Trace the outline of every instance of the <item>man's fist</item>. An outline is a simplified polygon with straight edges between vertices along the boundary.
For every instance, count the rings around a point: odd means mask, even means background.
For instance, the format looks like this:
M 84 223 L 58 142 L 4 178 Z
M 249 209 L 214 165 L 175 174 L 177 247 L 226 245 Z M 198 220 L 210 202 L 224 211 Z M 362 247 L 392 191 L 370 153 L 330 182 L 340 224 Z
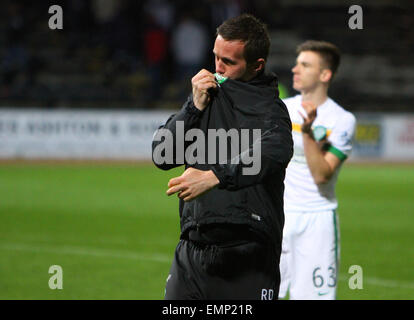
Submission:
M 317 106 L 312 103 L 313 102 L 307 101 L 303 101 L 302 104 L 303 107 L 306 112 L 306 115 L 302 115 L 299 111 L 299 113 L 303 119 L 303 123 L 301 128 L 301 132 L 311 134 L 312 132 L 312 125 L 317 115 Z
M 216 83 L 214 74 L 213 74 L 205 69 L 202 69 L 199 73 L 192 78 L 192 85 L 193 99 L 195 107 L 202 111 L 207 107 L 211 99 L 208 90 L 212 88 L 214 89 L 217 88 L 217 83 Z

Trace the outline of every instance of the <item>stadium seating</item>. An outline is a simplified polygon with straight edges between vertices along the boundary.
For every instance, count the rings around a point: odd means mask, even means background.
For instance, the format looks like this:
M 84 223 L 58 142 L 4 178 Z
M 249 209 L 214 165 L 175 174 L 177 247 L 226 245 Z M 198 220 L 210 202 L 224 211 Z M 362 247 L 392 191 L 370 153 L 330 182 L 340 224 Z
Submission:
M 343 52 L 342 66 L 330 94 L 352 111 L 409 111 L 414 97 L 414 64 L 410 56 L 410 50 L 414 46 L 413 27 L 414 7 L 407 2 L 407 6 L 397 6 L 385 1 L 376 1 L 364 7 L 364 30 L 351 30 L 347 27 L 349 15 L 346 7 L 339 1 L 297 1 L 280 1 L 279 8 L 284 15 L 269 14 L 268 21 L 272 39 L 272 44 L 268 67 L 279 75 L 281 82 L 289 88 L 291 81 L 291 68 L 294 62 L 296 44 L 310 38 L 327 40 L 336 43 Z M 59 32 L 47 30 L 45 21 L 36 20 L 26 31 L 24 47 L 29 57 L 26 67 L 13 73 L 10 81 L 4 65 L 11 44 L 7 45 L 7 26 L 8 14 L 6 10 L 1 10 L 0 18 L 0 107 L 91 108 L 178 108 L 181 104 L 179 84 L 169 77 L 162 94 L 157 101 L 151 101 L 147 96 L 149 81 L 145 66 L 138 52 L 112 52 L 103 44 L 96 40 L 95 35 L 85 30 Z M 32 18 L 42 16 L 39 11 L 37 16 L 33 13 Z

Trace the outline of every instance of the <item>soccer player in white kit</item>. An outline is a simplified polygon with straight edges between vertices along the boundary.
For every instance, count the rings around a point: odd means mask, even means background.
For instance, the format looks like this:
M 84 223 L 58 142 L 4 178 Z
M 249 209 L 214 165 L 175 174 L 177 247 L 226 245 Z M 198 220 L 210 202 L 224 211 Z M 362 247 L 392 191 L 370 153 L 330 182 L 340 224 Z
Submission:
M 280 266 L 281 280 L 279 298 L 284 298 L 288 291 L 290 299 L 336 299 L 339 253 L 339 226 L 336 212 L 337 204 L 335 193 L 335 186 L 341 166 L 351 151 L 356 121 L 354 116 L 328 97 L 328 88 L 337 70 L 340 60 L 340 52 L 336 46 L 328 42 L 309 40 L 298 46 L 296 64 L 293 68 L 293 88 L 301 94 L 283 100 L 287 107 L 292 121 L 294 148 L 294 155 L 286 171 L 284 200 L 285 220 Z

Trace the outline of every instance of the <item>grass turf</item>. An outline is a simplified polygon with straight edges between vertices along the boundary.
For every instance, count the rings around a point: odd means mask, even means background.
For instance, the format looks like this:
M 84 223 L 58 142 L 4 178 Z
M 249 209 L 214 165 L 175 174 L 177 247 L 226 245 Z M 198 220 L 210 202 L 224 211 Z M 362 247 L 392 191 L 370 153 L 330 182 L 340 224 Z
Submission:
M 168 180 L 182 173 L 182 168 L 166 172 L 149 165 L 80 165 L 2 164 L 0 168 L 0 256 L 0 299 L 163 299 L 164 286 L 179 234 L 178 201 L 176 197 L 167 197 L 165 193 Z M 414 166 L 365 166 L 346 165 L 342 170 L 337 188 L 341 241 L 341 263 L 337 299 L 414 299 L 414 249 L 412 245 L 412 232 L 414 225 L 412 191 L 414 187 Z M 48 271 L 51 265 L 60 265 L 63 270 L 63 290 L 51 290 L 47 284 L 51 275 Z M 363 270 L 363 290 L 351 290 L 347 284 L 352 275 L 347 271 L 351 265 L 360 265 Z

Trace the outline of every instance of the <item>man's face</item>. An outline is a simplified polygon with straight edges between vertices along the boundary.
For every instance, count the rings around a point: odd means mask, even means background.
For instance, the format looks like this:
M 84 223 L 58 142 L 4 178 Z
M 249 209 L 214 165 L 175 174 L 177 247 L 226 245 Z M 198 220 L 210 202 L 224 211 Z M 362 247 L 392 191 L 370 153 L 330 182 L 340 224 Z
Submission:
M 243 55 L 244 51 L 245 44 L 241 41 L 236 40 L 232 41 L 228 41 L 219 35 L 218 35 L 215 41 L 214 47 L 213 51 L 215 56 L 215 62 L 216 72 L 222 75 L 231 79 L 236 80 L 247 81 L 254 77 L 255 73 L 252 67 L 248 66 L 246 61 Z
M 315 88 L 323 82 L 321 78 L 323 70 L 323 66 L 321 64 L 321 58 L 318 53 L 311 51 L 302 51 L 298 56 L 296 60 L 296 65 L 292 68 L 293 76 L 293 88 L 298 91 L 309 91 Z

